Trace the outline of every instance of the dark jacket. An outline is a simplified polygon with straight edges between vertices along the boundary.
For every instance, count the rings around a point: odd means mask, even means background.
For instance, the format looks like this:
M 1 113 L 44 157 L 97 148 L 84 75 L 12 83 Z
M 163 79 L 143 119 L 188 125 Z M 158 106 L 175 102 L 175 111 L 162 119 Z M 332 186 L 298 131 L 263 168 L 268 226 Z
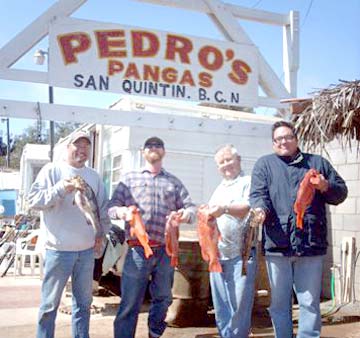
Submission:
M 299 152 L 295 159 L 291 160 L 274 154 L 263 156 L 256 162 L 253 170 L 250 197 L 251 208 L 262 207 L 266 213 L 266 217 L 263 228 L 262 240 L 263 250 L 266 255 L 304 256 L 325 255 L 327 247 L 327 225 L 325 203 L 336 205 L 344 201 L 347 196 L 347 188 L 345 182 L 327 160 L 320 156 Z M 296 215 L 294 211 L 294 205 L 299 185 L 305 174 L 311 168 L 315 168 L 329 181 L 329 188 L 324 194 L 317 190 L 312 203 L 306 210 L 304 217 L 304 229 L 296 229 Z

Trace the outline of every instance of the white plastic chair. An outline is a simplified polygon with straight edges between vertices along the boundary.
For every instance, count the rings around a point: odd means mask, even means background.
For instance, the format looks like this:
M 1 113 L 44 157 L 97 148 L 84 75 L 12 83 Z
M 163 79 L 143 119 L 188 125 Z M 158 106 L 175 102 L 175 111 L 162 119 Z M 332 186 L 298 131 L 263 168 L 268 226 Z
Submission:
M 39 238 L 40 233 L 40 229 L 34 230 L 25 237 L 16 239 L 16 241 L 14 273 L 15 277 L 19 274 L 19 275 L 23 274 L 23 269 L 25 266 L 26 257 L 29 256 L 30 258 L 30 265 L 31 275 L 35 275 L 36 259 L 38 260 L 38 264 L 40 279 L 43 275 L 43 265 L 42 244 Z

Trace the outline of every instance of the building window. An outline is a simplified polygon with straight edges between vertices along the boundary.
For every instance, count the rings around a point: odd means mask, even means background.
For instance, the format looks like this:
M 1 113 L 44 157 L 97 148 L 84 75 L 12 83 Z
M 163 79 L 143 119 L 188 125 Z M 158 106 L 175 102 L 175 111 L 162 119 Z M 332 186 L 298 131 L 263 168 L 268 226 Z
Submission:
M 103 160 L 103 180 L 106 190 L 108 196 L 111 196 L 117 185 L 120 179 L 122 171 L 122 156 L 121 154 L 115 155 L 111 154 L 106 156 L 105 156 Z

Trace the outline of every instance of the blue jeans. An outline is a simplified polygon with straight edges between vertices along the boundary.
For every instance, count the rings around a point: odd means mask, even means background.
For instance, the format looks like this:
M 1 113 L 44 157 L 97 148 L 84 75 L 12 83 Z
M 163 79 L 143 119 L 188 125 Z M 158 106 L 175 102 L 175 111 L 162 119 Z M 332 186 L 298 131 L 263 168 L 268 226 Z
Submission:
M 292 311 L 292 289 L 296 294 L 300 311 L 297 337 L 300 338 L 320 337 L 321 325 L 320 300 L 323 260 L 323 256 L 300 257 L 266 256 L 266 261 L 271 291 L 271 305 L 269 309 L 276 337 L 279 338 L 289 338 L 293 337 Z
M 241 277 L 241 271 L 243 262 L 241 256 L 228 260 L 221 260 L 221 264 L 223 271 L 222 273 L 214 272 L 210 272 L 210 279 L 212 298 L 215 311 L 216 324 L 219 332 L 222 338 L 247 338 L 250 330 L 251 322 L 251 318 L 254 296 L 254 289 L 257 265 L 256 253 L 254 248 L 248 262 L 247 269 L 247 275 Z
M 172 295 L 171 291 L 173 283 L 174 273 L 174 269 L 170 264 L 170 259 L 165 250 L 165 246 L 152 248 L 154 255 L 146 259 L 143 248 L 139 246 L 129 247 L 125 260 L 121 280 L 121 300 L 117 314 L 114 323 L 114 338 L 134 338 L 139 313 L 142 305 L 147 287 L 150 279 L 150 285 L 149 289 L 151 298 L 148 320 L 149 333 L 155 337 L 160 337 L 163 333 L 166 327 L 165 320 L 168 308 L 172 301 Z
M 69 251 L 62 251 L 46 250 L 44 269 L 44 276 L 41 293 L 41 302 L 38 319 L 37 338 L 53 338 L 54 336 L 56 315 L 63 291 L 70 276 L 72 283 L 72 338 L 89 338 L 90 307 L 92 302 L 92 285 L 94 265 L 94 248 L 86 250 L 77 252 Z

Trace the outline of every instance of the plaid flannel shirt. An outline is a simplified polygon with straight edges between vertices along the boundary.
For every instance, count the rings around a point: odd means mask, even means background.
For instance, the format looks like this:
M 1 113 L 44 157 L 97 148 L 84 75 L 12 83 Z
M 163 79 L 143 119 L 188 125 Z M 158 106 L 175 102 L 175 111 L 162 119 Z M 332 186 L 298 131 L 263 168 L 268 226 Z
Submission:
M 114 219 L 116 218 L 116 207 L 134 205 L 139 208 L 150 240 L 163 244 L 165 243 L 165 230 L 166 218 L 172 211 L 176 211 L 183 208 L 190 212 L 192 221 L 195 217 L 195 207 L 186 188 L 179 179 L 162 168 L 160 173 L 154 176 L 145 168 L 140 171 L 136 171 L 130 172 L 124 175 L 114 192 L 109 204 L 109 216 Z M 130 239 L 129 229 L 129 225 L 126 223 L 126 238 Z

